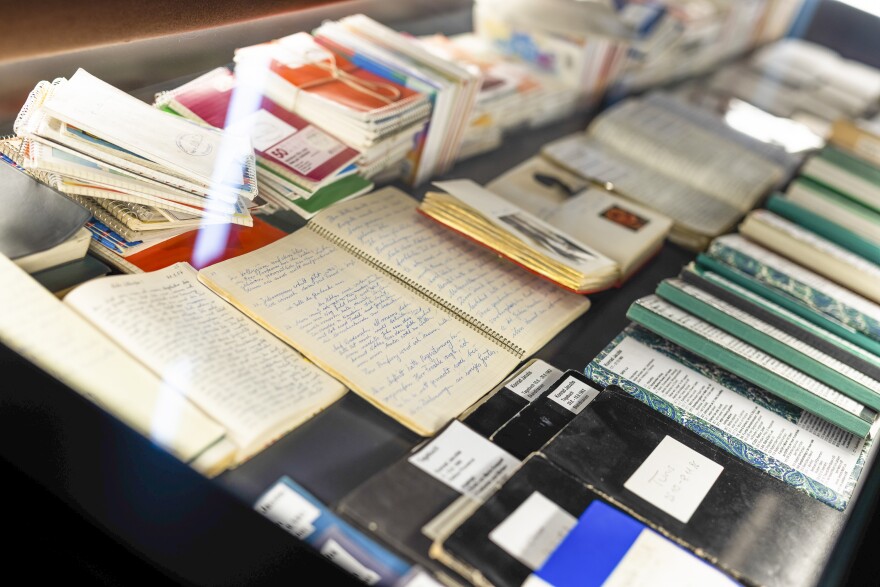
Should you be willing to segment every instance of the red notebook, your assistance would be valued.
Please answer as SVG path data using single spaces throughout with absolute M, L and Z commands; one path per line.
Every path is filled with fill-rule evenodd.
M 147 272 L 167 267 L 177 262 L 186 261 L 198 270 L 209 265 L 258 249 L 289 234 L 257 217 L 253 217 L 253 227 L 225 224 L 207 225 L 199 229 L 182 234 L 126 258 L 124 260 Z

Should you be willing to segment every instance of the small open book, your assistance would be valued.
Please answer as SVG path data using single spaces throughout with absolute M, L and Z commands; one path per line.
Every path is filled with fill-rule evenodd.
M 539 187 L 530 187 L 524 195 L 518 186 L 525 179 L 503 176 L 491 184 L 498 192 L 488 190 L 469 180 L 451 180 L 433 184 L 447 193 L 427 192 L 420 208 L 422 213 L 513 261 L 527 270 L 577 294 L 596 292 L 620 284 L 659 251 L 672 222 L 660 214 L 634 205 L 598 188 L 585 190 L 573 195 L 553 194 L 552 187 L 542 194 Z M 568 183 L 542 172 L 538 176 L 562 182 L 560 187 L 573 192 Z M 536 165 L 553 167 L 549 162 L 526 162 L 526 171 Z M 529 184 L 539 183 L 532 179 Z

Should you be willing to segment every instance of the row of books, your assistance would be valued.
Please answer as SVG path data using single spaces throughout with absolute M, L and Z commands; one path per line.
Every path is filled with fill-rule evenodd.
M 340 517 L 370 534 L 444 585 L 553 585 L 612 584 L 789 585 L 812 584 L 821 575 L 872 454 L 880 395 L 880 267 L 867 242 L 880 236 L 880 221 L 860 237 L 835 218 L 858 205 L 871 210 L 871 201 L 823 186 L 830 199 L 820 208 L 797 195 L 810 172 L 809 158 L 787 192 L 772 194 L 764 208 L 748 212 L 736 232 L 717 237 L 678 276 L 661 281 L 653 295 L 637 299 L 626 314 L 632 322 L 579 373 L 532 359 L 436 435 L 347 494 L 332 508 Z M 504 182 L 519 177 L 541 161 L 530 160 Z M 466 200 L 462 187 L 446 181 L 440 186 Z M 276 485 L 258 500 L 258 506 L 279 490 Z M 376 568 L 368 556 L 360 556 L 360 564 Z M 407 585 L 406 577 L 387 583 Z

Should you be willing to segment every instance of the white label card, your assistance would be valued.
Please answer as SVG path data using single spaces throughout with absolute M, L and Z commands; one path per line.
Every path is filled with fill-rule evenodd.
M 280 481 L 271 489 L 255 504 L 254 508 L 268 518 L 298 538 L 303 539 L 311 535 L 315 529 L 313 524 L 321 514 L 320 509 Z
M 597 397 L 600 391 L 585 383 L 573 377 L 570 376 L 549 395 L 549 399 L 553 401 L 575 414 L 579 414 L 591 401 Z
M 368 585 L 375 585 L 381 578 L 379 574 L 363 565 L 353 556 L 344 549 L 341 545 L 331 538 L 320 548 L 320 553 L 325 557 L 357 578 Z
M 489 539 L 532 570 L 539 569 L 577 523 L 576 518 L 539 492 L 533 492 L 519 507 L 489 534 Z
M 667 435 L 623 485 L 624 487 L 682 522 L 687 523 L 715 482 L 722 471 L 723 467 Z
M 508 479 L 519 466 L 520 461 L 499 447 L 470 429 L 459 421 L 452 421 L 448 427 L 426 446 L 408 459 L 410 463 L 459 492 L 482 502 L 491 494 L 494 489 Z
M 510 381 L 504 387 L 530 402 L 535 399 L 562 376 L 562 371 L 543 361 L 538 359 Z

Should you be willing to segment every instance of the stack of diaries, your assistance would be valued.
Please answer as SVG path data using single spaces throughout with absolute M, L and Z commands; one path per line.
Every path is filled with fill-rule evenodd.
M 306 217 L 335 202 L 364 193 L 372 188 L 372 183 L 363 177 L 360 164 L 356 165 L 361 153 L 331 136 L 310 121 L 282 108 L 270 99 L 260 94 L 260 88 L 251 86 L 248 79 L 236 78 L 230 70 L 221 66 L 175 89 L 157 95 L 154 105 L 167 111 L 219 128 L 225 128 L 238 134 L 250 137 L 255 151 L 261 195 L 283 208 L 290 209 Z
M 296 33 L 270 42 L 238 49 L 235 54 L 235 67 L 237 75 L 261 87 L 264 95 L 281 107 L 311 121 L 340 141 L 359 152 L 358 165 L 362 174 L 371 177 L 401 162 L 414 149 L 431 113 L 431 104 L 424 88 L 416 87 L 384 74 L 384 70 L 370 67 L 357 55 L 341 55 L 321 46 L 309 33 Z
M 801 348 L 792 341 L 783 341 L 773 338 L 774 331 L 760 321 L 734 311 L 712 296 L 702 294 L 698 289 L 674 283 L 667 285 L 666 295 L 673 297 L 682 305 L 700 305 L 696 315 L 657 296 L 648 296 L 635 301 L 628 310 L 627 317 L 670 341 L 800 407 L 854 434 L 867 438 L 873 426 L 880 403 L 880 384 L 872 380 L 855 381 L 846 394 L 793 366 L 789 353 L 799 352 L 809 354 L 809 347 Z M 730 320 L 733 325 L 738 320 L 742 325 L 741 329 L 728 323 L 728 329 L 743 330 L 737 337 L 713 323 L 725 320 L 724 310 L 734 315 Z M 759 337 L 751 331 L 756 329 L 767 338 L 761 340 L 758 346 L 745 341 Z M 762 350 L 769 343 L 782 358 Z M 871 400 L 868 406 L 850 397 L 856 394 L 862 401 Z M 714 321 L 705 320 L 698 316 L 708 312 Z M 796 347 L 795 351 L 785 347 Z
M 707 253 L 698 256 L 698 263 L 706 269 L 714 272 L 748 290 L 761 296 L 812 323 L 838 336 L 875 354 L 880 356 L 880 306 L 825 278 L 737 234 L 729 234 L 714 240 Z
M 673 537 L 745 584 L 773 586 L 803 585 L 817 582 L 828 562 L 828 558 L 846 519 L 842 513 L 766 474 L 615 387 L 609 386 L 541 451 L 548 460 L 621 505 L 623 510 L 652 522 L 664 535 Z
M 97 219 L 89 227 L 96 239 L 122 257 L 139 245 L 154 244 L 186 230 L 209 224 L 253 224 L 249 210 L 257 194 L 254 154 L 249 141 L 157 110 L 79 69 L 69 80 L 60 78 L 51 83 L 41 81 L 30 94 L 14 125 L 17 135 L 24 139 L 21 151 L 23 168 L 41 171 L 51 186 L 78 199 Z M 98 220 L 99 215 L 114 225 L 109 226 Z
M 417 38 L 397 32 L 363 15 L 353 15 L 336 22 L 329 20 L 313 31 L 315 40 L 341 57 L 383 78 L 380 83 L 396 82 L 408 89 L 419 93 L 431 102 L 430 120 L 424 132 L 417 137 L 416 147 L 407 160 L 409 167 L 405 175 L 413 185 L 421 184 L 431 177 L 447 170 L 455 161 L 480 88 L 481 74 L 476 67 L 460 65 L 437 56 L 423 47 Z
M 800 171 L 800 176 L 836 192 L 863 208 L 867 208 L 876 214 L 880 213 L 880 168 L 859 158 L 828 145 L 821 151 L 807 160 Z
M 872 441 L 851 433 L 758 387 L 685 349 L 637 325 L 630 325 L 586 366 L 586 375 L 601 386 L 617 385 L 634 397 L 740 459 L 837 510 L 845 510 L 853 495 L 871 449 Z
M 865 208 L 859 206 L 835 193 L 807 180 L 798 180 L 790 185 L 786 194 L 774 194 L 767 202 L 766 206 L 768 210 L 875 264 L 880 264 L 880 214 L 876 214 Z
M 585 131 L 552 142 L 542 147 L 542 154 L 555 163 L 587 179 L 613 188 L 615 192 L 670 217 L 674 222 L 669 239 L 691 249 L 702 250 L 712 238 L 730 230 L 740 218 L 785 177 L 786 167 L 768 158 L 764 148 L 757 149 L 753 140 L 746 147 L 742 139 L 732 140 L 730 131 L 721 131 L 719 126 L 706 124 L 703 116 L 688 114 L 687 109 L 670 107 L 669 100 L 630 98 L 611 107 L 598 116 Z
M 499 148 L 506 133 L 524 127 L 535 127 L 550 123 L 572 113 L 577 105 L 578 89 L 565 84 L 534 66 L 512 58 L 500 52 L 484 37 L 471 33 L 465 33 L 448 37 L 439 33 L 419 39 L 427 49 L 449 61 L 476 65 L 482 71 L 482 82 L 457 158 L 459 160 Z
M 509 259 L 531 272 L 575 293 L 583 294 L 603 290 L 622 283 L 658 252 L 671 225 L 671 221 L 660 214 L 633 204 L 598 188 L 575 191 L 574 186 L 583 187 L 583 182 L 575 183 L 568 179 L 562 180 L 538 163 L 527 162 L 525 166 L 514 170 L 512 175 L 494 183 L 500 194 L 509 193 L 511 197 L 502 197 L 469 180 L 450 180 L 433 184 L 447 193 L 427 191 L 419 210 L 424 214 Z
M 735 581 L 691 552 L 686 542 L 562 469 L 539 453 L 527 460 L 512 478 L 454 532 L 433 544 L 432 555 L 460 572 L 474 585 L 505 587 L 538 587 L 550 585 L 555 587 L 649 585 L 697 585 L 713 587 L 734 587 Z
M 749 213 L 739 228 L 739 232 L 755 242 L 803 266 L 809 266 L 817 273 L 876 303 L 880 303 L 880 266 L 818 234 L 778 215 L 769 210 L 760 209 Z
M 876 120 L 860 118 L 853 119 L 838 119 L 833 123 L 828 141 L 831 145 L 848 152 L 875 166 L 880 166 L 880 127 Z

